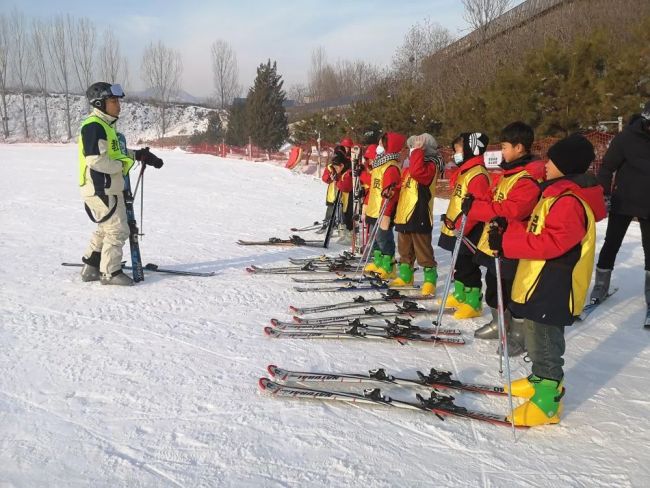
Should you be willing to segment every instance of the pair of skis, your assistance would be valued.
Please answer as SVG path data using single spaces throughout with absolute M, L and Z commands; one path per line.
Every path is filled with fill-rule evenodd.
M 434 296 L 412 295 L 407 295 L 403 294 L 397 289 L 389 289 L 378 298 L 367 298 L 361 295 L 354 298 L 350 301 L 312 306 L 297 307 L 292 305 L 288 306 L 290 310 L 295 313 L 301 315 L 337 310 L 341 310 L 364 307 L 370 305 L 387 303 L 404 300 L 415 301 L 433 300 Z
M 461 391 L 499 395 L 506 395 L 502 387 L 461 382 L 453 379 L 450 372 L 440 372 L 432 368 L 428 376 L 418 370 L 416 378 L 403 378 L 390 375 L 383 369 L 370 370 L 367 374 L 346 373 L 299 372 L 282 369 L 270 364 L 267 369 L 268 374 L 274 379 L 262 378 L 258 381 L 259 388 L 264 392 L 277 397 L 329 400 L 379 405 L 434 413 L 440 420 L 447 416 L 453 416 L 478 420 L 498 425 L 511 426 L 510 421 L 503 415 L 469 409 L 454 403 L 455 397 L 441 394 L 435 389 L 453 389 Z M 334 383 L 350 383 L 394 385 L 409 387 L 424 387 L 433 389 L 428 397 L 418 393 L 413 400 L 397 400 L 383 394 L 379 388 L 369 388 L 360 393 L 341 391 L 304 386 L 315 383 L 329 384 Z
M 356 281 L 349 281 L 344 284 L 334 286 L 312 287 L 301 287 L 297 286 L 293 289 L 298 292 L 318 292 L 322 293 L 331 292 L 344 292 L 366 290 L 373 290 L 377 291 L 390 289 L 390 282 L 385 280 L 377 279 L 372 279 L 368 281 L 360 283 Z M 400 286 L 399 290 L 419 290 L 419 286 Z
M 354 271 L 354 267 L 345 263 L 328 263 L 326 264 L 306 263 L 295 266 L 285 266 L 264 268 L 255 265 L 251 265 L 245 268 L 248 273 L 255 274 L 296 274 L 319 273 L 334 273 L 350 271 Z
M 398 335 L 408 333 L 413 333 L 435 335 L 436 328 L 427 328 L 418 326 L 411 323 L 411 319 L 406 319 L 399 317 L 394 317 L 393 321 L 386 319 L 383 320 L 384 323 L 372 323 L 362 322 L 360 318 L 351 319 L 346 321 L 339 322 L 317 323 L 301 323 L 281 321 L 275 319 L 271 319 L 271 323 L 275 328 L 283 331 L 296 332 L 326 332 L 346 330 L 355 327 L 359 330 L 363 330 L 370 331 L 374 330 L 381 331 L 387 331 L 394 335 Z M 438 330 L 438 334 L 445 335 L 460 336 L 462 332 L 458 329 L 452 329 L 446 328 Z
M 323 223 L 321 222 L 316 221 L 312 224 L 307 226 L 301 227 L 295 228 L 297 227 L 293 227 L 289 230 L 292 232 L 303 232 L 308 231 L 317 230 L 322 227 Z
M 166 274 L 170 274 L 182 276 L 204 277 L 208 277 L 215 276 L 217 272 L 201 272 L 195 271 L 177 270 L 162 268 L 157 265 L 152 263 L 149 263 L 142 267 L 143 271 L 144 270 Z M 74 263 L 64 262 L 60 265 L 70 267 L 82 267 L 84 263 Z M 123 263 L 122 268 L 126 270 L 130 270 L 134 269 L 130 266 L 126 266 Z
M 246 246 L 295 246 L 318 247 L 324 247 L 324 241 L 320 240 L 306 240 L 296 234 L 287 239 L 283 239 L 275 237 L 271 237 L 266 241 L 256 241 L 238 240 L 236 244 Z

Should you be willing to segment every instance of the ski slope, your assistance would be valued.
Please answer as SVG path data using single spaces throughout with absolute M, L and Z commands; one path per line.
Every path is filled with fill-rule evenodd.
M 287 276 L 249 276 L 242 270 L 247 264 L 282 265 L 289 256 L 310 256 L 318 249 L 238 247 L 235 240 L 288 236 L 291 226 L 307 225 L 323 216 L 324 186 L 318 181 L 269 164 L 229 160 L 177 151 L 160 152 L 166 163 L 161 170 L 147 169 L 144 188 L 143 259 L 165 267 L 218 272 L 212 278 L 191 278 L 147 273 L 145 281 L 130 289 L 80 282 L 77 269 L 59 266 L 62 261 L 79 261 L 94 227 L 85 214 L 76 185 L 77 158 L 75 145 L 0 145 L 1 176 L 0 181 L 0 317 L 0 487 L 283 487 L 322 486 L 637 487 L 648 486 L 650 441 L 650 334 L 641 327 L 645 312 L 643 293 L 643 259 L 638 224 L 632 224 L 619 255 L 612 285 L 621 289 L 583 324 L 567 329 L 565 414 L 560 425 L 518 431 L 516 444 L 511 429 L 452 417 L 442 421 L 430 414 L 371 406 L 271 398 L 258 392 L 257 383 L 269 363 L 290 369 L 361 372 L 378 367 L 406 375 L 433 367 L 452 371 L 458 380 L 501 384 L 494 342 L 474 342 L 471 332 L 488 318 L 456 323 L 446 315 L 444 325 L 462 328 L 467 344 L 461 348 L 390 342 L 281 340 L 266 338 L 261 331 L 271 317 L 289 318 L 287 305 L 311 305 L 352 299 L 352 293 L 296 293 Z M 457 393 L 457 404 L 506 414 L 508 399 Z M 520 357 L 511 361 L 514 378 L 528 374 L 527 364 Z M 448 272 L 449 253 L 436 250 L 442 281 Z M 403 394 L 391 387 L 382 390 L 399 398 Z M 606 226 L 598 225 L 599 249 Z M 444 211 L 445 201 L 437 200 L 436 213 Z M 414 323 L 425 326 L 431 319 L 419 318 Z

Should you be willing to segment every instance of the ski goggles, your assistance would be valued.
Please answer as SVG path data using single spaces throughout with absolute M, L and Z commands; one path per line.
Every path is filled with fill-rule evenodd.
M 110 87 L 110 92 L 112 96 L 121 98 L 125 96 L 125 94 L 120 84 L 112 84 Z

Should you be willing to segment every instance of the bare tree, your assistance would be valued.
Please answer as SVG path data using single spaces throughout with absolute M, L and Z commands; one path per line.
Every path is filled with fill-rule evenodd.
M 103 42 L 99 50 L 99 74 L 102 81 L 113 83 L 120 83 L 124 85 L 128 85 L 128 66 L 126 58 L 122 57 L 119 40 L 113 34 L 112 29 L 106 29 Z
M 461 0 L 465 8 L 464 18 L 469 25 L 474 29 L 479 31 L 483 37 L 486 35 L 486 29 L 489 23 L 507 11 L 511 3 L 511 0 Z
M 312 101 L 320 101 L 328 97 L 325 92 L 327 91 L 325 86 L 327 82 L 328 72 L 332 70 L 327 61 L 327 56 L 325 50 L 321 45 L 312 51 L 311 56 L 311 64 L 308 76 L 308 83 L 310 94 Z
M 396 51 L 393 57 L 393 70 L 401 76 L 406 76 L 413 80 L 422 78 L 422 63 L 427 57 L 450 44 L 455 39 L 450 31 L 439 24 L 431 21 L 429 18 L 425 18 L 423 22 L 414 24 L 405 36 L 403 43 Z
M 51 127 L 48 106 L 48 79 L 50 66 L 49 61 L 49 57 L 47 54 L 47 45 L 49 41 L 50 32 L 47 25 L 38 19 L 32 22 L 31 42 L 33 55 L 33 77 L 36 87 L 43 97 L 44 103 L 44 111 L 46 123 L 47 135 L 47 139 L 51 141 Z
M 2 110 L 1 114 L 3 131 L 5 139 L 9 137 L 8 119 L 8 115 L 6 99 L 7 92 L 8 70 L 10 59 L 11 50 L 9 32 L 9 23 L 5 15 L 0 14 L 0 96 L 2 103 Z
M 301 104 L 305 103 L 306 98 L 308 94 L 308 89 L 306 85 L 302 84 L 293 84 L 288 88 L 287 93 L 287 99 L 292 100 L 297 104 Z
M 95 28 L 91 21 L 87 18 L 75 19 L 68 17 L 68 30 L 70 37 L 71 60 L 73 65 L 80 92 L 85 93 L 86 89 L 94 80 L 94 71 L 95 49 L 96 43 Z
M 160 127 L 160 132 L 162 138 L 167 130 L 166 118 L 166 109 L 170 101 L 177 93 L 179 89 L 182 72 L 182 63 L 180 55 L 177 51 L 166 47 L 160 40 L 157 44 L 151 43 L 146 49 L 143 55 L 142 62 L 142 77 L 147 87 L 152 89 L 154 100 L 159 103 L 161 120 Z
M 48 53 L 52 60 L 54 68 L 53 73 L 59 89 L 63 91 L 66 103 L 66 119 L 68 139 L 72 139 L 71 121 L 69 95 L 70 75 L 69 71 L 70 67 L 69 52 L 69 38 L 66 26 L 66 20 L 61 17 L 52 20 L 50 41 L 48 44 Z
M 213 43 L 211 48 L 213 73 L 217 104 L 220 108 L 224 108 L 229 105 L 232 101 L 240 93 L 240 87 L 238 81 L 238 64 L 236 54 L 228 43 L 223 40 L 218 40 Z
M 24 13 L 14 10 L 11 15 L 10 31 L 13 56 L 13 61 L 12 66 L 13 70 L 13 74 L 20 90 L 22 103 L 23 121 L 24 134 L 26 139 L 30 138 L 27 121 L 27 112 L 25 100 L 25 95 L 30 68 L 31 61 L 30 46 L 26 29 Z
M 380 70 L 375 66 L 360 60 L 353 61 L 345 60 L 339 60 L 336 65 L 335 71 L 338 80 L 339 96 L 352 96 L 364 94 L 376 83 L 380 76 Z

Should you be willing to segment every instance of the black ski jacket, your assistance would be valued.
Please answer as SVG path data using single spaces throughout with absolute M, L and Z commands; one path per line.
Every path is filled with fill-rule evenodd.
M 611 213 L 643 218 L 650 218 L 650 132 L 644 128 L 643 118 L 636 118 L 619 134 L 614 137 L 603 159 L 603 164 L 598 174 L 599 183 L 603 186 L 605 195 L 611 195 Z

